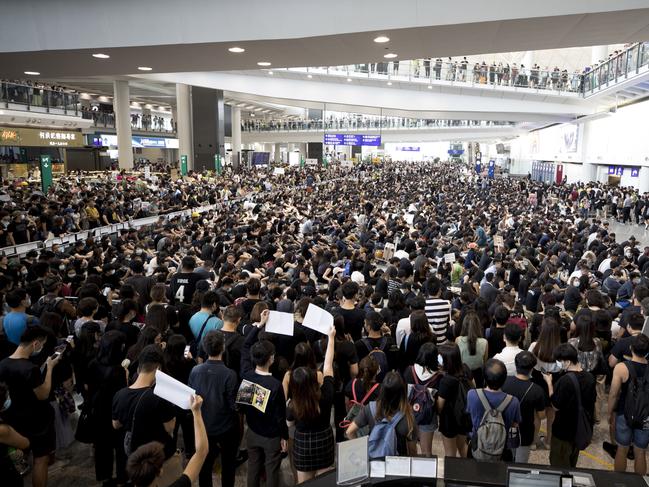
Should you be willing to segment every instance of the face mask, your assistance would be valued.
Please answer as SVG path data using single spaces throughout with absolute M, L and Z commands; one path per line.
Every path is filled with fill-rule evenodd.
M 7 395 L 7 397 L 0 411 L 1 412 L 7 411 L 10 407 L 12 403 L 11 399 L 9 395 Z
M 70 273 L 69 275 L 68 273 L 68 278 L 72 279 L 76 277 L 76 273 Z
M 65 270 L 66 266 L 64 265 L 60 265 L 59 267 L 59 271 L 60 269 L 61 271 Z
M 440 355 L 438 355 L 438 362 L 439 366 L 443 366 L 443 357 Z
M 28 271 L 26 270 L 22 270 L 21 273 L 24 277 L 25 276 L 28 274 Z
M 556 363 L 556 364 L 560 371 L 564 371 L 565 370 L 565 366 L 564 365 L 561 361 L 557 360 Z
M 25 307 L 29 308 L 31 305 L 31 300 L 29 296 L 25 299 Z

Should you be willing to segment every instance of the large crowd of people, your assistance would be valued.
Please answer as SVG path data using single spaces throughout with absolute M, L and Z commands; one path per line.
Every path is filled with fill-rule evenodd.
M 0 79 L 0 101 L 47 107 L 77 108 L 78 100 L 78 91 L 60 85 L 53 85 L 36 80 L 27 79 L 23 80 L 10 80 Z
M 48 465 L 54 454 L 78 440 L 93 454 L 96 480 L 106 485 L 213 486 L 215 462 L 220 458 L 220 484 L 233 487 L 237 468 L 247 468 L 247 486 L 279 485 L 282 461 L 298 484 L 335 467 L 335 443 L 367 435 L 370 459 L 391 455 L 432 455 L 434 442 L 441 442 L 445 454 L 487 461 L 528 461 L 531 449 L 549 449 L 549 463 L 574 468 L 596 422 L 609 422 L 616 470 L 624 471 L 632 451 L 635 472 L 646 474 L 647 373 L 649 298 L 649 249 L 633 237 L 622 239 L 609 229 L 608 217 L 626 218 L 644 203 L 638 219 L 647 219 L 647 197 L 627 188 L 610 188 L 600 184 L 546 185 L 526 179 L 485 179 L 464 165 L 443 163 L 360 164 L 350 168 L 287 168 L 284 175 L 226 171 L 220 176 L 193 173 L 180 182 L 161 175 L 155 182 L 122 175 L 119 181 L 70 175 L 58 180 L 47 195 L 35 194 L 29 185 L 3 187 L 3 238 L 12 243 L 133 218 L 136 198 L 158 207 L 159 213 L 214 204 L 213 210 L 184 217 L 161 218 L 148 227 L 79 240 L 14 257 L 0 256 L 0 476 L 3 486 L 23 485 L 20 471 L 29 459 L 33 487 L 47 486 Z M 159 370 L 196 390 L 189 410 L 178 408 L 152 392 Z M 321 307 L 333 315 L 333 326 L 324 334 L 304 325 L 309 306 Z M 293 314 L 293 328 L 287 335 L 267 331 L 270 310 Z M 242 401 L 241 386 L 262 391 L 255 401 Z M 632 206 L 606 199 L 616 193 L 631 195 Z

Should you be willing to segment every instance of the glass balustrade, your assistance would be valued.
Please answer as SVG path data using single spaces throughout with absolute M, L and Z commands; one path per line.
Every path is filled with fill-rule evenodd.
M 613 86 L 620 82 L 631 78 L 636 75 L 646 71 L 649 64 L 649 42 L 636 43 L 616 56 L 611 58 L 606 62 L 587 72 L 583 76 L 583 93 L 585 97 L 595 92 Z
M 0 105 L 9 108 L 9 104 L 23 105 L 29 110 L 34 107 L 43 108 L 48 112 L 52 109 L 60 110 L 67 114 L 74 115 L 78 115 L 79 111 L 79 97 L 77 93 L 71 93 L 60 90 L 56 90 L 4 81 L 0 81 Z

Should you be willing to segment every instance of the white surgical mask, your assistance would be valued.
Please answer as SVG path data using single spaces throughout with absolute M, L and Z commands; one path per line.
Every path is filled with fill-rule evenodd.
M 7 393 L 7 396 L 1 409 L 0 408 L 0 412 L 3 412 L 8 410 L 11 406 L 12 402 L 10 397 Z
M 439 366 L 443 366 L 443 359 L 442 355 L 438 355 L 438 362 Z

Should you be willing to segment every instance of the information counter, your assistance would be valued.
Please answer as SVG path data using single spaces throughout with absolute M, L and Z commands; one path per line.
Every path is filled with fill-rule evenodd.
M 387 487 L 492 487 L 582 487 L 582 482 L 589 481 L 593 487 L 648 487 L 648 484 L 643 477 L 630 473 L 618 473 L 604 470 L 572 469 L 567 470 L 550 467 L 551 466 L 479 462 L 469 459 L 445 458 L 438 470 L 438 478 L 401 477 L 369 478 L 349 485 L 379 485 Z M 309 487 L 336 487 L 337 472 L 333 471 L 303 484 Z

